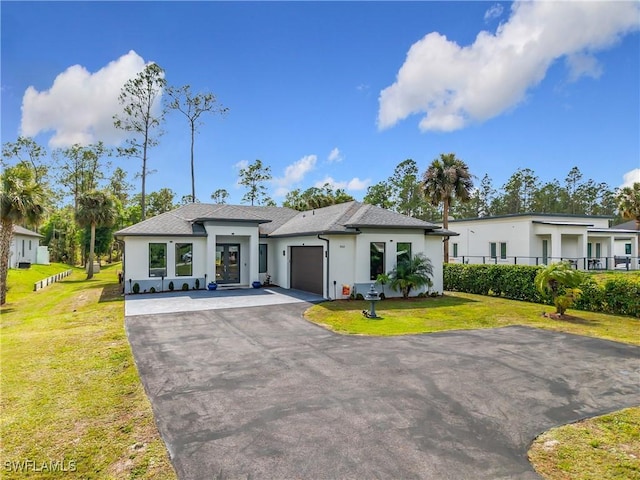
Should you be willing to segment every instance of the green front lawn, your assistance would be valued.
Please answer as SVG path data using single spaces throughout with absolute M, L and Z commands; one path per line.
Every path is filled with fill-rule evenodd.
M 362 315 L 362 310 L 369 308 L 369 301 L 342 301 L 326 302 L 312 307 L 304 313 L 307 319 L 337 332 L 346 334 L 387 335 L 421 334 L 447 330 L 493 328 L 511 325 L 521 325 L 594 337 L 640 345 L 640 319 L 628 317 L 573 310 L 567 311 L 568 319 L 556 320 L 542 316 L 542 312 L 553 313 L 554 307 L 492 297 L 460 293 L 449 293 L 443 297 L 407 300 L 386 300 L 377 302 L 376 310 L 381 319 L 368 319 Z M 537 438 L 528 454 L 536 471 L 546 479 L 557 480 L 589 479 L 594 480 L 640 480 L 640 406 L 551 430 Z
M 0 435 L 2 439 L 2 478 L 176 478 L 156 428 L 151 409 L 138 376 L 124 329 L 124 308 L 116 273 L 120 264 L 105 267 L 89 282 L 82 270 L 76 268 L 70 277 L 37 292 L 32 292 L 33 282 L 70 267 L 59 265 L 51 267 L 33 266 L 28 270 L 10 270 L 8 302 L 1 310 L 0 337 L 2 376 L 0 381 L 2 417 L 0 421 Z
M 306 318 L 315 323 L 321 324 L 339 333 L 373 335 L 397 335 L 427 333 L 449 330 L 491 328 L 513 325 L 522 325 L 613 340 L 640 345 L 640 320 L 628 317 L 574 310 L 569 309 L 567 320 L 557 320 L 541 316 L 543 312 L 553 313 L 555 307 L 491 297 L 455 292 L 439 297 L 407 300 L 389 299 L 376 303 L 376 311 L 381 319 L 369 319 L 363 316 L 362 310 L 369 309 L 369 302 L 346 300 L 327 302 L 311 307 L 305 314 Z

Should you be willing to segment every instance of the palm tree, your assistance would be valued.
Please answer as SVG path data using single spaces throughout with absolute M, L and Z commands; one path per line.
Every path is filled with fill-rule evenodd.
M 78 200 L 78 210 L 76 216 L 76 220 L 81 227 L 91 226 L 89 262 L 87 276 L 87 281 L 93 277 L 94 252 L 95 248 L 95 234 L 97 226 L 109 226 L 113 224 L 116 218 L 116 213 L 113 198 L 107 193 L 100 191 L 94 191 L 83 194 Z
M 581 295 L 582 291 L 579 287 L 584 279 L 582 272 L 573 269 L 570 263 L 565 261 L 551 264 L 538 272 L 534 280 L 536 288 L 542 294 L 549 292 L 556 307 L 556 314 L 561 318 L 566 311 Z
M 388 276 L 390 287 L 394 290 L 401 291 L 403 298 L 407 299 L 411 290 L 415 288 L 420 288 L 424 286 L 431 287 L 433 283 L 430 277 L 433 275 L 433 267 L 430 259 L 420 253 L 413 256 L 411 259 L 398 262 Z
M 428 168 L 423 177 L 423 186 L 425 197 L 430 201 L 432 205 L 437 206 L 441 203 L 443 204 L 443 228 L 448 230 L 448 219 L 450 207 L 455 199 L 465 202 L 469 201 L 473 184 L 472 177 L 465 162 L 457 158 L 453 152 L 449 154 L 441 154 L 439 158 L 434 160 Z M 448 264 L 449 256 L 449 237 L 444 237 L 444 262 Z
M 635 219 L 636 229 L 640 231 L 640 182 L 635 182 L 632 187 L 625 187 L 621 189 L 616 198 L 619 211 L 624 219 Z M 640 252 L 640 235 L 638 238 L 638 249 Z
M 45 196 L 42 186 L 34 181 L 32 171 L 23 164 L 19 164 L 13 167 L 6 168 L 1 176 L 0 208 L 1 212 L 0 231 L 0 305 L 6 304 L 7 280 L 12 235 L 15 224 L 25 223 L 36 224 L 43 214 L 45 209 Z

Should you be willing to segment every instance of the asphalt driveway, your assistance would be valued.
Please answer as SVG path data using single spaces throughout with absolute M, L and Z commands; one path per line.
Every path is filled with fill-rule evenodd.
M 295 303 L 127 317 L 126 328 L 141 377 L 152 403 L 158 426 L 180 479 L 335 479 L 339 478 L 538 479 L 525 455 L 533 438 L 548 428 L 640 403 L 640 348 L 603 340 L 520 327 L 383 338 L 337 335 L 305 321 L 301 316 L 309 303 Z

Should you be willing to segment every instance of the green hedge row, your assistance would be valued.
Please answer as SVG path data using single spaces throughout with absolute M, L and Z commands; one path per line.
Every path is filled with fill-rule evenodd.
M 540 294 L 535 287 L 534 280 L 537 273 L 542 267 L 534 266 L 510 265 L 486 265 L 444 264 L 444 290 L 455 291 L 484 295 L 490 295 L 538 303 L 551 304 L 550 296 Z M 613 276 L 598 283 L 591 275 L 585 275 L 585 280 L 580 287 L 583 291 L 583 295 L 573 308 L 584 310 L 634 316 L 640 318 L 640 282 L 631 278 L 625 278 L 621 276 Z

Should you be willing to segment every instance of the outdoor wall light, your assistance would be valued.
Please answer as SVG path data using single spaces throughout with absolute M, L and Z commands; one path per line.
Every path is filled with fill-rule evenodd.
M 286 252 L 284 249 L 282 252 L 283 256 L 286 256 Z

